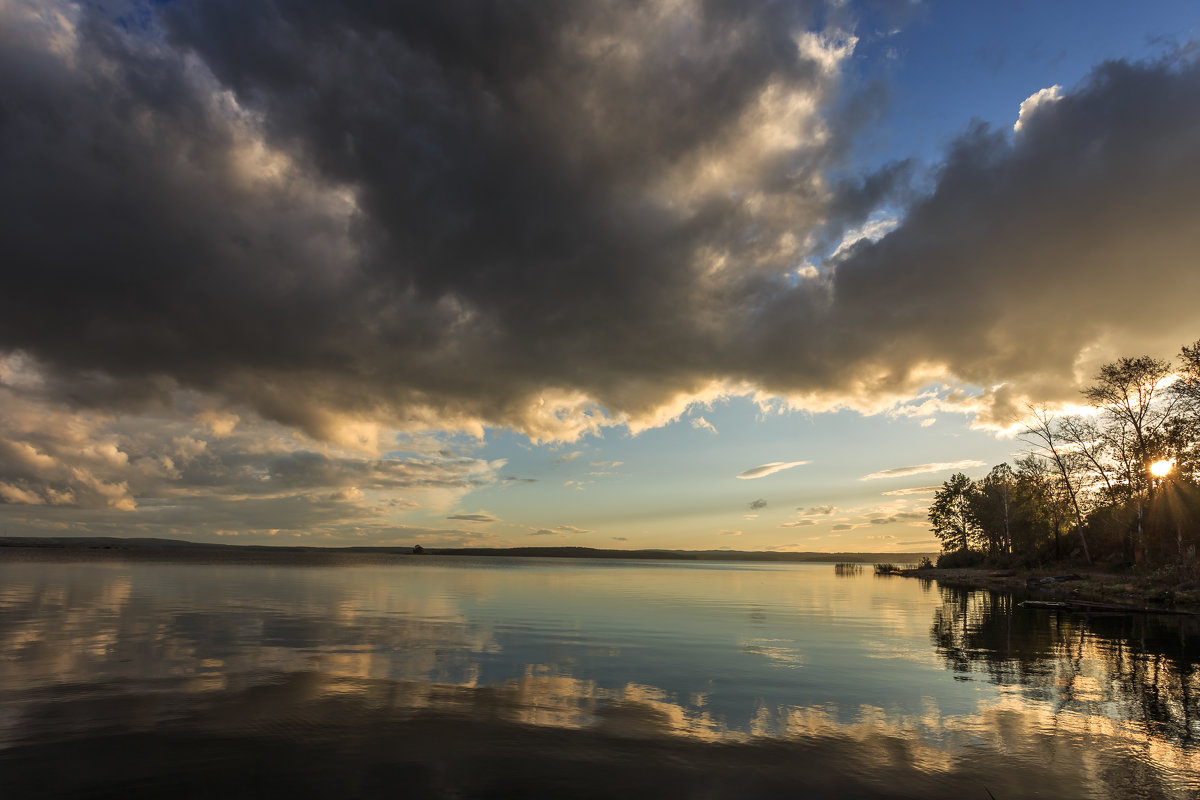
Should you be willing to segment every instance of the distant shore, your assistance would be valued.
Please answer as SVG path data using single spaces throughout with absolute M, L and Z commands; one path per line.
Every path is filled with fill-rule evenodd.
M 376 563 L 434 556 L 618 559 L 769 562 L 844 563 L 868 564 L 885 561 L 914 564 L 930 553 L 839 553 L 707 550 L 677 550 L 657 549 L 623 550 L 576 547 L 459 548 L 426 547 L 419 554 L 410 546 L 313 547 L 309 546 L 241 545 L 155 538 L 95 537 L 0 537 L 0 561 L 24 557 L 35 559 L 42 556 L 59 560 L 89 560 L 108 557 L 125 557 L 144 560 L 240 562 L 253 563 L 327 563 L 331 560 Z

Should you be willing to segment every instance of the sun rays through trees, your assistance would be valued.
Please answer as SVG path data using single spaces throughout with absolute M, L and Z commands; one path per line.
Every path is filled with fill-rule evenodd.
M 973 481 L 961 472 L 954 475 L 937 491 L 929 510 L 930 527 L 957 563 L 986 559 L 1032 563 L 1069 558 L 1107 563 L 1179 564 L 1194 567 L 1200 520 L 1200 343 L 1183 347 L 1177 364 L 1147 356 L 1119 359 L 1100 368 L 1092 383 L 1081 391 L 1091 408 L 1076 414 L 1056 413 L 1044 407 L 1030 407 L 1022 437 L 1029 451 L 1012 465 L 999 463 L 986 477 Z

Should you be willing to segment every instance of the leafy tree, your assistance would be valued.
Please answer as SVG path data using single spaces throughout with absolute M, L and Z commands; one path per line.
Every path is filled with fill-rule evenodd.
M 1173 419 L 1168 424 L 1167 436 L 1169 455 L 1176 459 L 1176 474 L 1194 482 L 1200 477 L 1200 339 L 1192 345 L 1182 347 L 1180 354 L 1180 363 L 1176 372 L 1177 378 L 1166 390 L 1178 402 Z
M 1055 557 L 1061 557 L 1061 535 L 1070 525 L 1073 515 L 1067 489 L 1055 470 L 1045 458 L 1032 452 L 1016 460 L 1012 530 L 1014 552 L 1028 556 L 1036 554 L 1043 546 L 1053 541 Z
M 1124 472 L 1123 478 L 1134 498 L 1142 498 L 1148 493 L 1150 464 L 1163 457 L 1165 449 L 1164 436 L 1179 401 L 1177 395 L 1163 391 L 1173 372 L 1170 362 L 1146 356 L 1125 358 L 1102 366 L 1093 385 L 1082 390 L 1085 398 L 1102 410 L 1109 423 L 1099 433 L 1112 446 Z
M 981 548 L 993 553 L 1011 555 L 1013 498 L 1016 479 L 1011 467 L 1005 462 L 994 467 L 988 475 L 975 485 L 975 490 L 971 495 L 971 511 L 977 525 Z
M 962 473 L 955 473 L 942 486 L 935 495 L 928 514 L 932 532 L 942 541 L 944 550 L 967 550 L 969 542 L 977 533 L 979 529 L 972 508 L 972 496 L 976 490 L 974 482 Z

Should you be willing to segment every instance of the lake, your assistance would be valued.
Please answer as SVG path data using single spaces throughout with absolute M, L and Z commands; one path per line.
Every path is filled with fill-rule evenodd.
M 1195 618 L 1072 615 L 1018 608 L 1015 598 L 820 564 L 779 564 L 389 556 L 318 565 L 203 563 L 6 556 L 0 563 L 0 797 L 630 797 L 1195 798 L 1200 791 L 1200 631 Z

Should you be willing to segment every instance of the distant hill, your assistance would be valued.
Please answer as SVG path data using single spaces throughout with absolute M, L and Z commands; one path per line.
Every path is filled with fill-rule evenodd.
M 772 562 L 829 562 L 873 563 L 884 560 L 903 563 L 917 563 L 922 556 L 934 557 L 937 553 L 843 553 L 657 549 L 623 550 L 580 547 L 516 547 L 512 548 L 425 548 L 425 555 L 555 558 L 694 560 Z M 412 555 L 412 547 L 384 547 L 380 546 L 334 547 L 246 545 L 195 542 L 177 539 L 102 537 L 0 537 L 0 547 L 95 551 L 101 550 L 149 552 L 186 551 L 190 554 L 198 554 L 204 551 L 220 551 L 228 557 L 241 550 L 258 558 L 274 553 L 320 552 L 353 554 L 377 554 Z

